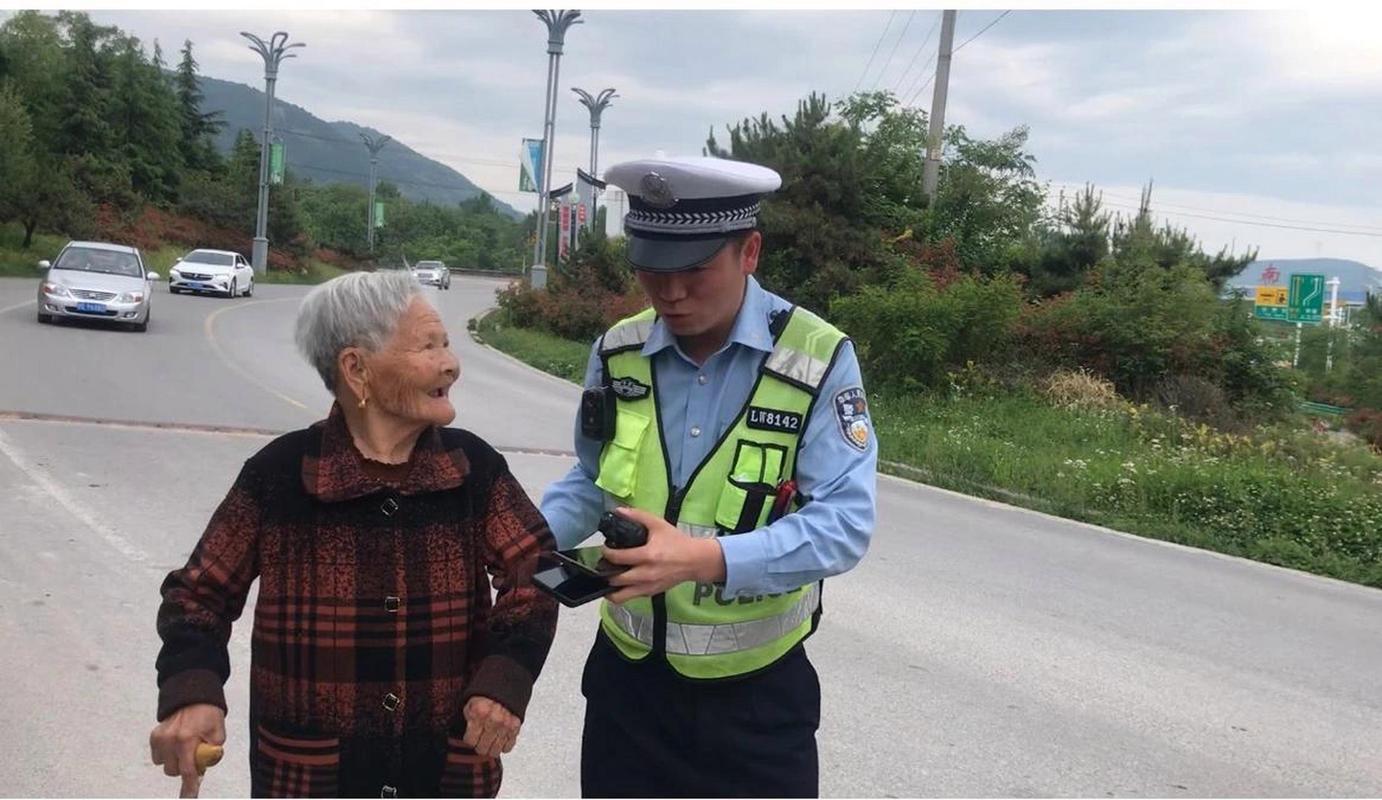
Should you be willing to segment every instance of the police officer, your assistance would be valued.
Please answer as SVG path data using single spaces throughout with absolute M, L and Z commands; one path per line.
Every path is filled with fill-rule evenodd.
M 563 549 L 576 546 L 591 534 L 604 510 L 614 509 L 649 528 L 646 546 L 605 552 L 606 558 L 628 569 L 610 580 L 618 589 L 602 603 L 600 628 L 581 685 L 587 701 L 582 750 L 582 793 L 586 796 L 817 796 L 820 684 L 802 644 L 820 623 L 822 579 L 850 570 L 865 553 L 875 521 L 876 445 L 857 360 L 850 340 L 823 319 L 763 289 L 754 277 L 763 247 L 758 225 L 761 196 L 780 187 L 780 175 L 765 167 L 718 158 L 659 158 L 617 164 L 603 176 L 629 195 L 627 258 L 653 307 L 613 325 L 593 346 L 585 377 L 586 395 L 575 433 L 579 464 L 546 491 L 540 506 Z

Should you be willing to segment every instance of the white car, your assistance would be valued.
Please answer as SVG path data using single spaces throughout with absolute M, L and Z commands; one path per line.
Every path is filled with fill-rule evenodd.
M 168 288 L 170 293 L 177 294 L 183 292 L 214 292 L 232 298 L 238 296 L 252 296 L 254 285 L 254 272 L 252 267 L 242 255 L 231 251 L 207 249 L 196 249 L 181 258 L 170 268 Z
M 443 261 L 420 261 L 412 267 L 413 274 L 419 282 L 425 285 L 434 285 L 443 290 L 450 290 L 450 271 Z
M 159 279 L 158 273 L 146 270 L 139 250 L 132 247 L 100 242 L 72 241 L 67 244 L 52 263 L 45 260 L 37 263 L 47 274 L 37 290 L 37 322 L 46 324 L 62 318 L 84 318 L 119 323 L 141 332 L 146 331 L 151 317 L 151 282 Z

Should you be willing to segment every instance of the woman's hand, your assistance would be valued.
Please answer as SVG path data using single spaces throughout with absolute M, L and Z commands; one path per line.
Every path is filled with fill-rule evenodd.
M 463 742 L 481 755 L 491 757 L 510 752 L 516 743 L 521 726 L 521 720 L 498 703 L 488 698 L 477 696 L 468 701 L 463 712 L 467 724 Z
M 219 707 L 209 704 L 194 704 L 178 709 L 156 726 L 150 734 L 152 764 L 163 766 L 165 774 L 171 777 L 182 776 L 181 797 L 197 797 L 201 777 L 196 767 L 195 756 L 197 745 L 203 742 L 215 745 L 223 745 L 226 739 L 224 722 L 226 713 Z

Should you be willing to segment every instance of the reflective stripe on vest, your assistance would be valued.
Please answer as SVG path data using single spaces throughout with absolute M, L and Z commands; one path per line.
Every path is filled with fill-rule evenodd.
M 820 606 L 820 584 L 811 584 L 792 607 L 779 615 L 747 621 L 707 625 L 667 623 L 667 653 L 694 656 L 716 655 L 753 649 L 788 635 L 813 615 Z M 653 641 L 654 618 L 649 616 L 638 614 L 622 606 L 615 605 L 610 608 L 610 620 L 626 633 L 646 645 L 651 646 Z
M 603 337 L 601 343 L 601 354 L 608 354 L 613 352 L 642 346 L 650 337 L 655 320 L 649 310 L 611 328 Z
M 765 370 L 807 387 L 814 391 L 818 390 L 829 369 L 829 363 L 816 358 L 808 354 L 786 346 L 778 345 L 764 364 Z

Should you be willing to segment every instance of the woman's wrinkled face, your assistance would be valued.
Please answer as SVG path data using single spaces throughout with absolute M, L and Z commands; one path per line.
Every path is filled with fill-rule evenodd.
M 369 403 L 378 411 L 407 421 L 437 425 L 448 425 L 455 419 L 456 412 L 449 398 L 450 387 L 459 379 L 459 362 L 450 349 L 447 331 L 439 315 L 432 305 L 420 297 L 415 297 L 406 312 L 400 319 L 394 335 L 376 352 L 367 357 Z

